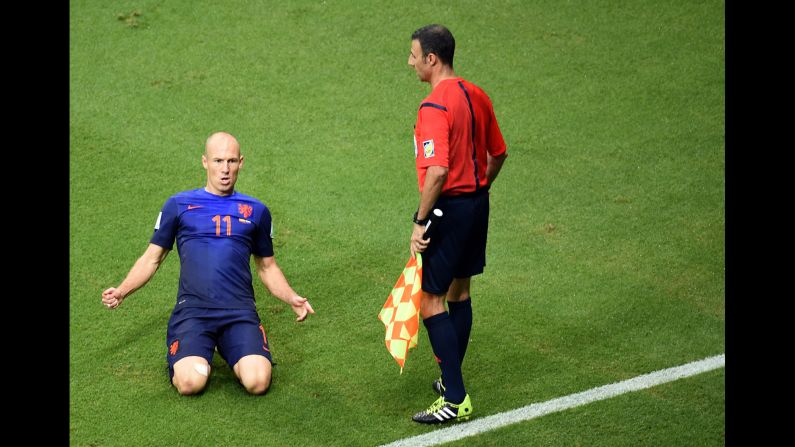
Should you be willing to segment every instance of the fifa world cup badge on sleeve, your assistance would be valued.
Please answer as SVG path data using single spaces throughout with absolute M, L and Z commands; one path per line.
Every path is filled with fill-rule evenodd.
M 434 157 L 435 154 L 434 149 L 434 143 L 432 139 L 431 140 L 427 140 L 422 143 L 425 158 L 430 158 Z

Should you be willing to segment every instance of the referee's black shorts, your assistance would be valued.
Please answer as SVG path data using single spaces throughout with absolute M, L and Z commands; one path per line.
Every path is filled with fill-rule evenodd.
M 431 242 L 422 254 L 423 269 L 422 286 L 423 291 L 438 295 L 446 294 L 454 278 L 466 278 L 482 273 L 485 266 L 485 253 L 487 237 L 489 212 L 489 195 L 487 187 L 476 192 L 457 196 L 441 196 L 433 207 L 443 210 L 443 216 L 431 237 Z

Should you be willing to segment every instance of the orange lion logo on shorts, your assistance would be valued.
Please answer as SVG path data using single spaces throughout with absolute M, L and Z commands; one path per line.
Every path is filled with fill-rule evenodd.
M 170 355 L 174 356 L 179 348 L 179 340 L 175 340 L 170 346 L 169 351 Z

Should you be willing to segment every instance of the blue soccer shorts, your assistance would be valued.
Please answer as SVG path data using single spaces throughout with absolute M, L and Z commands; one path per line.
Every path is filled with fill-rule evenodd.
M 486 188 L 477 192 L 458 196 L 441 196 L 433 207 L 443 210 L 443 216 L 436 227 L 426 250 L 422 254 L 423 268 L 422 291 L 438 295 L 446 294 L 454 278 L 466 278 L 482 273 L 486 264 L 486 248 L 489 213 L 489 194 Z
M 266 334 L 256 310 L 250 309 L 224 309 L 189 307 L 181 307 L 173 311 L 169 320 L 166 339 L 167 349 L 166 355 L 169 368 L 169 375 L 173 379 L 174 365 L 178 360 L 188 356 L 198 356 L 204 358 L 211 365 L 215 347 L 226 362 L 231 368 L 245 355 L 262 355 L 272 363 L 272 358 Z

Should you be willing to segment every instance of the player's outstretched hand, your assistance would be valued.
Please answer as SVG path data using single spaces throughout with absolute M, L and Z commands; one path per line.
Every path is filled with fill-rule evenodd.
M 107 308 L 111 310 L 116 308 L 122 303 L 123 299 L 121 292 L 117 288 L 111 287 L 102 292 L 102 302 Z
M 309 314 L 315 314 L 315 312 L 307 299 L 296 295 L 296 296 L 292 298 L 290 304 L 293 310 L 297 316 L 296 321 L 300 322 L 305 320 Z

